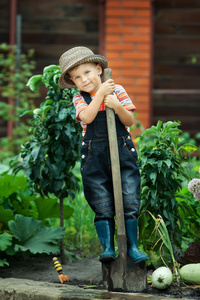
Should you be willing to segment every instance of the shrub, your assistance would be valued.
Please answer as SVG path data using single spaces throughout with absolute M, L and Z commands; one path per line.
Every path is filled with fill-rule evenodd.
M 148 241 L 150 234 L 153 230 L 154 226 L 153 222 L 145 211 L 150 211 L 154 216 L 161 215 L 167 227 L 172 244 L 181 245 L 181 234 L 179 225 L 181 221 L 178 210 L 178 204 L 176 200 L 176 196 L 182 187 L 182 184 L 185 179 L 189 180 L 190 178 L 187 167 L 183 163 L 182 153 L 192 152 L 196 150 L 196 146 L 189 144 L 184 144 L 178 147 L 179 138 L 178 137 L 181 131 L 178 127 L 180 123 L 170 121 L 164 124 L 160 121 L 158 121 L 157 126 L 153 126 L 145 131 L 141 136 L 141 139 L 139 145 L 139 166 L 141 170 L 141 211 L 140 224 L 141 229 L 140 236 L 145 250 L 149 248 L 150 240 Z M 148 134 L 148 142 L 142 142 Z
M 74 94 L 77 93 L 77 89 L 60 89 L 58 85 L 58 79 L 61 75 L 61 71 L 59 67 L 54 64 L 44 68 L 42 75 L 36 75 L 30 78 L 27 84 L 33 91 L 37 91 L 42 83 L 48 88 L 47 95 L 44 102 L 41 103 L 40 108 L 33 110 L 26 110 L 20 115 L 33 114 L 32 125 L 31 129 L 32 137 L 27 143 L 23 145 L 20 155 L 22 159 L 22 163 L 14 168 L 17 171 L 24 167 L 27 176 L 29 177 L 34 188 L 42 196 L 48 196 L 50 192 L 60 199 L 60 226 L 64 227 L 63 206 L 63 200 L 69 195 L 73 198 L 79 187 L 78 182 L 78 177 L 74 175 L 73 170 L 76 162 L 80 157 L 81 127 L 79 123 L 75 121 L 76 114 L 72 99 Z M 64 239 L 61 243 L 61 261 L 65 264 L 64 245 Z

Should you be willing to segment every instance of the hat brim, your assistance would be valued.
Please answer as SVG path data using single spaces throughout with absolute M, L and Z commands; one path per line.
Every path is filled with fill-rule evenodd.
M 74 83 L 70 79 L 65 77 L 66 73 L 71 69 L 81 64 L 86 63 L 94 62 L 99 63 L 102 67 L 102 71 L 106 68 L 107 68 L 108 63 L 107 59 L 103 56 L 99 55 L 92 55 L 87 57 L 86 57 L 77 61 L 69 66 L 67 68 L 62 74 L 58 81 L 58 84 L 61 89 L 69 88 L 73 88 L 76 87 Z

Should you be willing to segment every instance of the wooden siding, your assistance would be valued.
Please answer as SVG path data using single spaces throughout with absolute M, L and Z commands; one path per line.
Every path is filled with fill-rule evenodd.
M 154 65 L 153 88 L 153 122 L 156 123 L 159 119 L 164 121 L 173 120 L 182 121 L 181 130 L 190 132 L 193 137 L 200 129 L 200 2 L 193 0 L 154 0 Z
M 122 84 L 126 90 L 136 107 L 137 117 L 145 127 L 149 127 L 151 123 L 151 106 L 150 101 L 151 79 L 151 29 L 151 1 L 149 0 L 138 1 L 124 0 L 106 0 L 105 27 L 105 55 L 109 62 L 109 66 L 113 71 L 113 77 L 116 83 Z
M 72 47 L 81 45 L 89 48 L 96 53 L 98 53 L 98 42 L 99 36 L 98 21 L 98 0 L 34 0 L 17 0 L 17 14 L 20 14 L 22 19 L 21 37 L 22 47 L 22 52 L 25 54 L 28 49 L 34 49 L 35 51 L 36 70 L 33 72 L 36 74 L 41 74 L 45 66 L 52 64 L 58 64 L 58 60 L 62 53 Z M 5 0 L 0 0 L 0 43 L 9 43 L 10 25 L 10 9 L 11 1 Z M 5 136 L 7 131 L 6 123 L 0 122 L 0 136 Z M 46 88 L 41 89 L 43 100 L 46 93 Z M 41 100 L 38 99 L 36 103 L 38 105 Z

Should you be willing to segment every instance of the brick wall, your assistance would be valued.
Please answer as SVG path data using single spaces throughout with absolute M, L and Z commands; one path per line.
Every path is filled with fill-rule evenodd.
M 152 46 L 152 33 L 151 0 L 107 0 L 105 10 L 105 55 L 113 72 L 113 78 L 115 82 L 123 85 L 136 107 L 137 117 L 139 119 L 143 126 L 148 127 L 151 125 L 151 76 Z

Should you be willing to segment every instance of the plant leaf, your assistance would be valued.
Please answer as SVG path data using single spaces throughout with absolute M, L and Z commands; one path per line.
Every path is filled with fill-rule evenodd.
M 14 219 L 14 215 L 12 210 L 10 209 L 4 209 L 3 206 L 0 206 L 0 222 L 7 225 L 9 221 Z
M 188 143 L 185 144 L 181 146 L 180 147 L 179 149 L 180 151 L 184 151 L 185 153 L 189 152 L 187 153 L 192 153 L 198 150 L 198 146 L 197 148 L 195 145 Z
M 6 198 L 8 197 L 18 190 L 24 191 L 29 185 L 25 176 L 15 176 L 11 174 L 9 174 L 2 176 L 0 179 L 0 198 Z
M 43 83 L 44 83 L 44 76 L 42 75 L 35 75 L 33 76 L 28 80 L 27 85 L 33 92 L 34 90 L 34 92 L 39 90 L 39 86 Z
M 15 238 L 19 240 L 19 244 L 15 244 L 15 251 L 25 251 L 29 250 L 32 254 L 41 253 L 49 253 L 53 252 L 58 251 L 58 247 L 54 244 L 57 244 L 59 240 L 63 235 L 65 231 L 64 228 L 57 228 L 45 227 L 42 221 L 37 220 L 32 217 L 25 217 L 21 215 L 16 215 L 15 220 L 9 222 L 9 227 Z
M 33 110 L 24 110 L 20 113 L 20 117 L 24 117 L 22 116 L 29 114 L 33 114 Z
M 9 246 L 12 244 L 12 235 L 6 232 L 4 232 L 4 233 L 0 235 L 0 251 L 5 251 L 8 247 Z
M 38 219 L 42 220 L 46 218 L 60 218 L 60 204 L 59 204 L 57 199 L 49 198 L 39 198 L 34 200 L 37 207 L 38 215 Z M 70 218 L 73 213 L 74 210 L 70 207 L 67 205 L 63 205 L 64 220 Z

